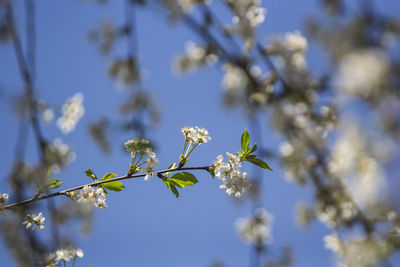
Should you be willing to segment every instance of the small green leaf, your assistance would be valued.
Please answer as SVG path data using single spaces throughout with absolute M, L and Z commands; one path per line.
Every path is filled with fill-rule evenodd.
M 176 185 L 170 184 L 170 188 L 173 193 L 175 194 L 176 198 L 180 197 L 179 196 L 179 193 L 175 186 Z
M 97 177 L 91 169 L 90 168 L 86 170 L 85 169 L 85 173 L 87 176 L 95 181 L 99 180 L 98 179 Z
M 123 184 L 119 181 L 112 181 L 114 182 L 110 182 L 102 184 L 103 187 L 112 191 L 120 191 L 124 189 L 125 188 Z
M 256 158 L 246 158 L 246 160 L 262 168 L 272 171 L 272 170 L 267 163 L 266 164 L 263 160 Z
M 176 198 L 180 197 L 179 196 L 179 193 L 175 186 L 176 184 L 175 182 L 167 180 L 163 180 L 164 184 L 170 189 L 171 189 L 172 193 L 175 194 Z
M 117 174 L 112 173 L 108 173 L 104 175 L 101 180 L 102 181 L 108 180 L 117 176 Z
M 242 132 L 241 140 L 241 144 L 242 150 L 244 153 L 248 151 L 249 141 L 250 139 L 249 134 L 246 129 L 245 129 L 243 133 Z
M 255 143 L 254 145 L 251 149 L 249 153 L 250 154 L 256 151 L 257 150 L 257 146 Z
M 256 155 L 252 154 L 248 155 L 245 157 L 245 160 L 249 161 L 251 159 L 255 159 L 256 157 Z
M 197 183 L 198 181 L 194 175 L 190 173 L 186 172 L 181 172 L 174 174 L 170 179 L 180 184 L 191 186 Z
M 46 185 L 48 189 L 54 189 L 60 187 L 62 185 L 62 181 L 57 179 L 51 178 L 47 180 L 47 185 Z
M 168 182 L 173 185 L 177 186 L 183 189 L 184 189 L 184 187 L 185 185 L 178 180 L 173 180 L 175 179 L 168 178 Z

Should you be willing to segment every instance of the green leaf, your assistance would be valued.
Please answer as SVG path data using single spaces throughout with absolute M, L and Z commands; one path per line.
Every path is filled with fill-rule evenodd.
M 101 180 L 102 181 L 108 180 L 117 176 L 117 174 L 112 173 L 108 173 L 104 175 Z
M 62 185 L 62 181 L 57 179 L 51 178 L 47 180 L 47 185 L 46 185 L 48 189 L 54 189 L 60 187 Z
M 172 193 L 175 194 L 176 198 L 180 197 L 179 196 L 179 193 L 175 186 L 176 184 L 175 182 L 167 180 L 163 180 L 164 184 L 170 189 L 171 189 Z
M 256 155 L 252 154 L 248 155 L 245 157 L 245 160 L 249 161 L 251 159 L 255 159 L 256 157 Z
M 257 146 L 255 143 L 254 145 L 251 149 L 249 153 L 250 154 L 251 154 L 257 150 Z
M 260 159 L 256 158 L 246 158 L 246 160 L 262 168 L 272 171 L 272 170 L 267 163 Z
M 244 153 L 248 151 L 249 141 L 250 139 L 249 134 L 246 129 L 245 129 L 243 133 L 242 132 L 241 140 L 241 144 L 242 150 Z
M 86 170 L 85 169 L 85 173 L 87 176 L 95 181 L 99 180 L 98 179 L 97 177 L 91 169 L 90 168 Z
M 112 181 L 114 182 L 110 182 L 102 184 L 102 188 L 103 187 L 112 191 L 120 191 L 124 189 L 125 188 L 123 184 L 119 181 Z
M 179 196 L 179 193 L 175 186 L 176 185 L 170 184 L 170 188 L 173 193 L 175 194 L 176 198 L 180 197 Z
M 174 174 L 171 178 L 167 178 L 177 183 L 182 185 L 186 185 L 191 186 L 197 183 L 198 181 L 194 175 L 190 173 L 186 172 L 181 172 Z

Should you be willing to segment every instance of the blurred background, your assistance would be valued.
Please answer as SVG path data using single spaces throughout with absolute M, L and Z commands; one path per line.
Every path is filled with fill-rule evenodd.
M 61 190 L 92 182 L 83 172 L 89 167 L 100 177 L 106 173 L 126 174 L 131 158 L 122 145 L 129 139 L 139 137 L 150 139 L 162 170 L 177 161 L 184 145 L 183 126 L 199 126 L 208 130 L 212 140 L 197 147 L 186 164 L 193 167 L 210 165 L 220 154 L 240 152 L 240 137 L 245 128 L 250 134 L 250 144 L 258 143 L 257 155 L 271 166 L 272 172 L 246 164 L 242 167 L 252 185 L 244 196 L 237 199 L 220 190 L 221 181 L 200 170 L 192 171 L 200 183 L 181 190 L 179 199 L 157 178 L 124 180 L 125 190 L 107 194 L 107 208 L 85 211 L 63 196 L 10 210 L 1 219 L 0 266 L 44 266 L 43 257 L 70 244 L 84 252 L 84 257 L 76 259 L 75 266 L 233 266 L 382 266 L 400 266 L 400 233 L 398 163 L 398 144 L 400 135 L 399 74 L 400 3 L 396 0 L 376 1 L 305 0 L 301 1 L 212 0 L 48 1 L 14 1 L 0 0 L 0 76 L 1 168 L 0 193 L 9 193 L 8 204 L 32 197 L 46 178 L 44 173 L 51 166 L 51 177 L 62 180 Z M 26 214 L 39 213 L 46 215 L 45 230 L 26 230 L 22 223 Z

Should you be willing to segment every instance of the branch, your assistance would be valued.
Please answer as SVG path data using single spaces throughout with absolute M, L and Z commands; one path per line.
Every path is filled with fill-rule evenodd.
M 40 200 L 47 199 L 62 195 L 66 195 L 70 192 L 76 191 L 85 187 L 86 186 L 90 186 L 92 187 L 111 182 L 123 180 L 128 179 L 132 179 L 146 176 L 146 173 L 142 173 L 144 174 L 126 175 L 103 181 L 99 181 L 88 184 L 78 186 L 63 190 L 53 193 L 45 195 L 39 197 L 35 196 L 29 199 L 7 205 L 0 209 L 0 211 L 32 203 Z M 178 167 L 164 170 L 156 172 L 157 176 L 158 176 L 164 173 L 185 170 L 204 170 L 208 171 L 211 166 L 203 166 L 201 167 L 184 167 L 186 168 Z

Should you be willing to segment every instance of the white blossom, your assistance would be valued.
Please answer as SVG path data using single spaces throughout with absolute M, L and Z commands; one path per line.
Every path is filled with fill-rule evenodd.
M 67 134 L 73 130 L 74 130 L 76 125 L 81 118 L 84 114 L 85 111 L 82 102 L 83 104 L 83 95 L 80 93 L 76 93 L 75 95 L 70 98 L 68 98 L 66 102 L 62 107 L 62 116 L 57 120 L 57 124 L 58 126 L 64 134 Z
M 245 172 L 241 173 L 239 169 L 238 169 L 240 162 L 234 155 L 228 153 L 228 157 L 230 154 L 230 159 L 229 163 L 224 163 L 222 154 L 218 156 L 217 161 L 213 162 L 214 174 L 217 178 L 223 182 L 223 185 L 220 186 L 220 189 L 226 189 L 226 193 L 229 195 L 233 195 L 237 198 L 241 197 L 247 190 L 250 186 L 250 183 L 246 179 L 247 173 Z
M 253 215 L 245 218 L 241 218 L 237 219 L 235 223 L 237 230 L 242 238 L 248 243 L 265 244 L 272 242 L 271 231 L 271 226 L 273 219 L 272 215 L 262 208 L 257 208 Z
M 82 203 L 87 206 L 90 207 L 94 206 L 103 209 L 107 207 L 106 200 L 106 196 L 104 191 L 103 188 L 97 188 L 96 190 L 91 186 L 85 185 L 80 192 L 81 193 L 77 196 L 78 198 L 78 203 Z
M 146 181 L 148 181 L 149 180 L 151 176 L 156 176 L 157 174 L 154 170 L 159 164 L 159 162 L 156 157 L 156 155 L 154 152 L 150 152 L 148 155 L 148 159 L 147 157 L 145 161 L 146 163 L 146 167 L 142 170 L 147 173 L 144 179 Z
M 207 143 L 212 138 L 209 136 L 209 132 L 204 128 L 200 128 L 196 126 L 194 127 L 190 127 L 186 126 L 180 130 L 182 131 L 182 132 L 185 137 L 185 141 L 188 142 L 201 144 L 202 143 Z
M 59 249 L 49 255 L 48 256 L 46 260 L 47 265 L 45 266 L 50 267 L 57 266 L 61 262 L 59 261 L 68 262 L 71 260 L 75 260 L 77 257 L 82 258 L 83 258 L 84 254 L 82 250 L 79 248 L 75 249 L 71 246 L 67 246 L 69 247 L 63 249 Z
M 28 215 L 27 214 L 26 219 L 23 223 L 23 225 L 26 225 L 26 229 L 28 229 L 32 227 L 32 230 L 34 230 L 37 228 L 41 229 L 39 230 L 44 230 L 45 228 L 44 224 L 45 220 L 45 218 L 41 212 L 37 215 L 33 214 L 32 215 Z

